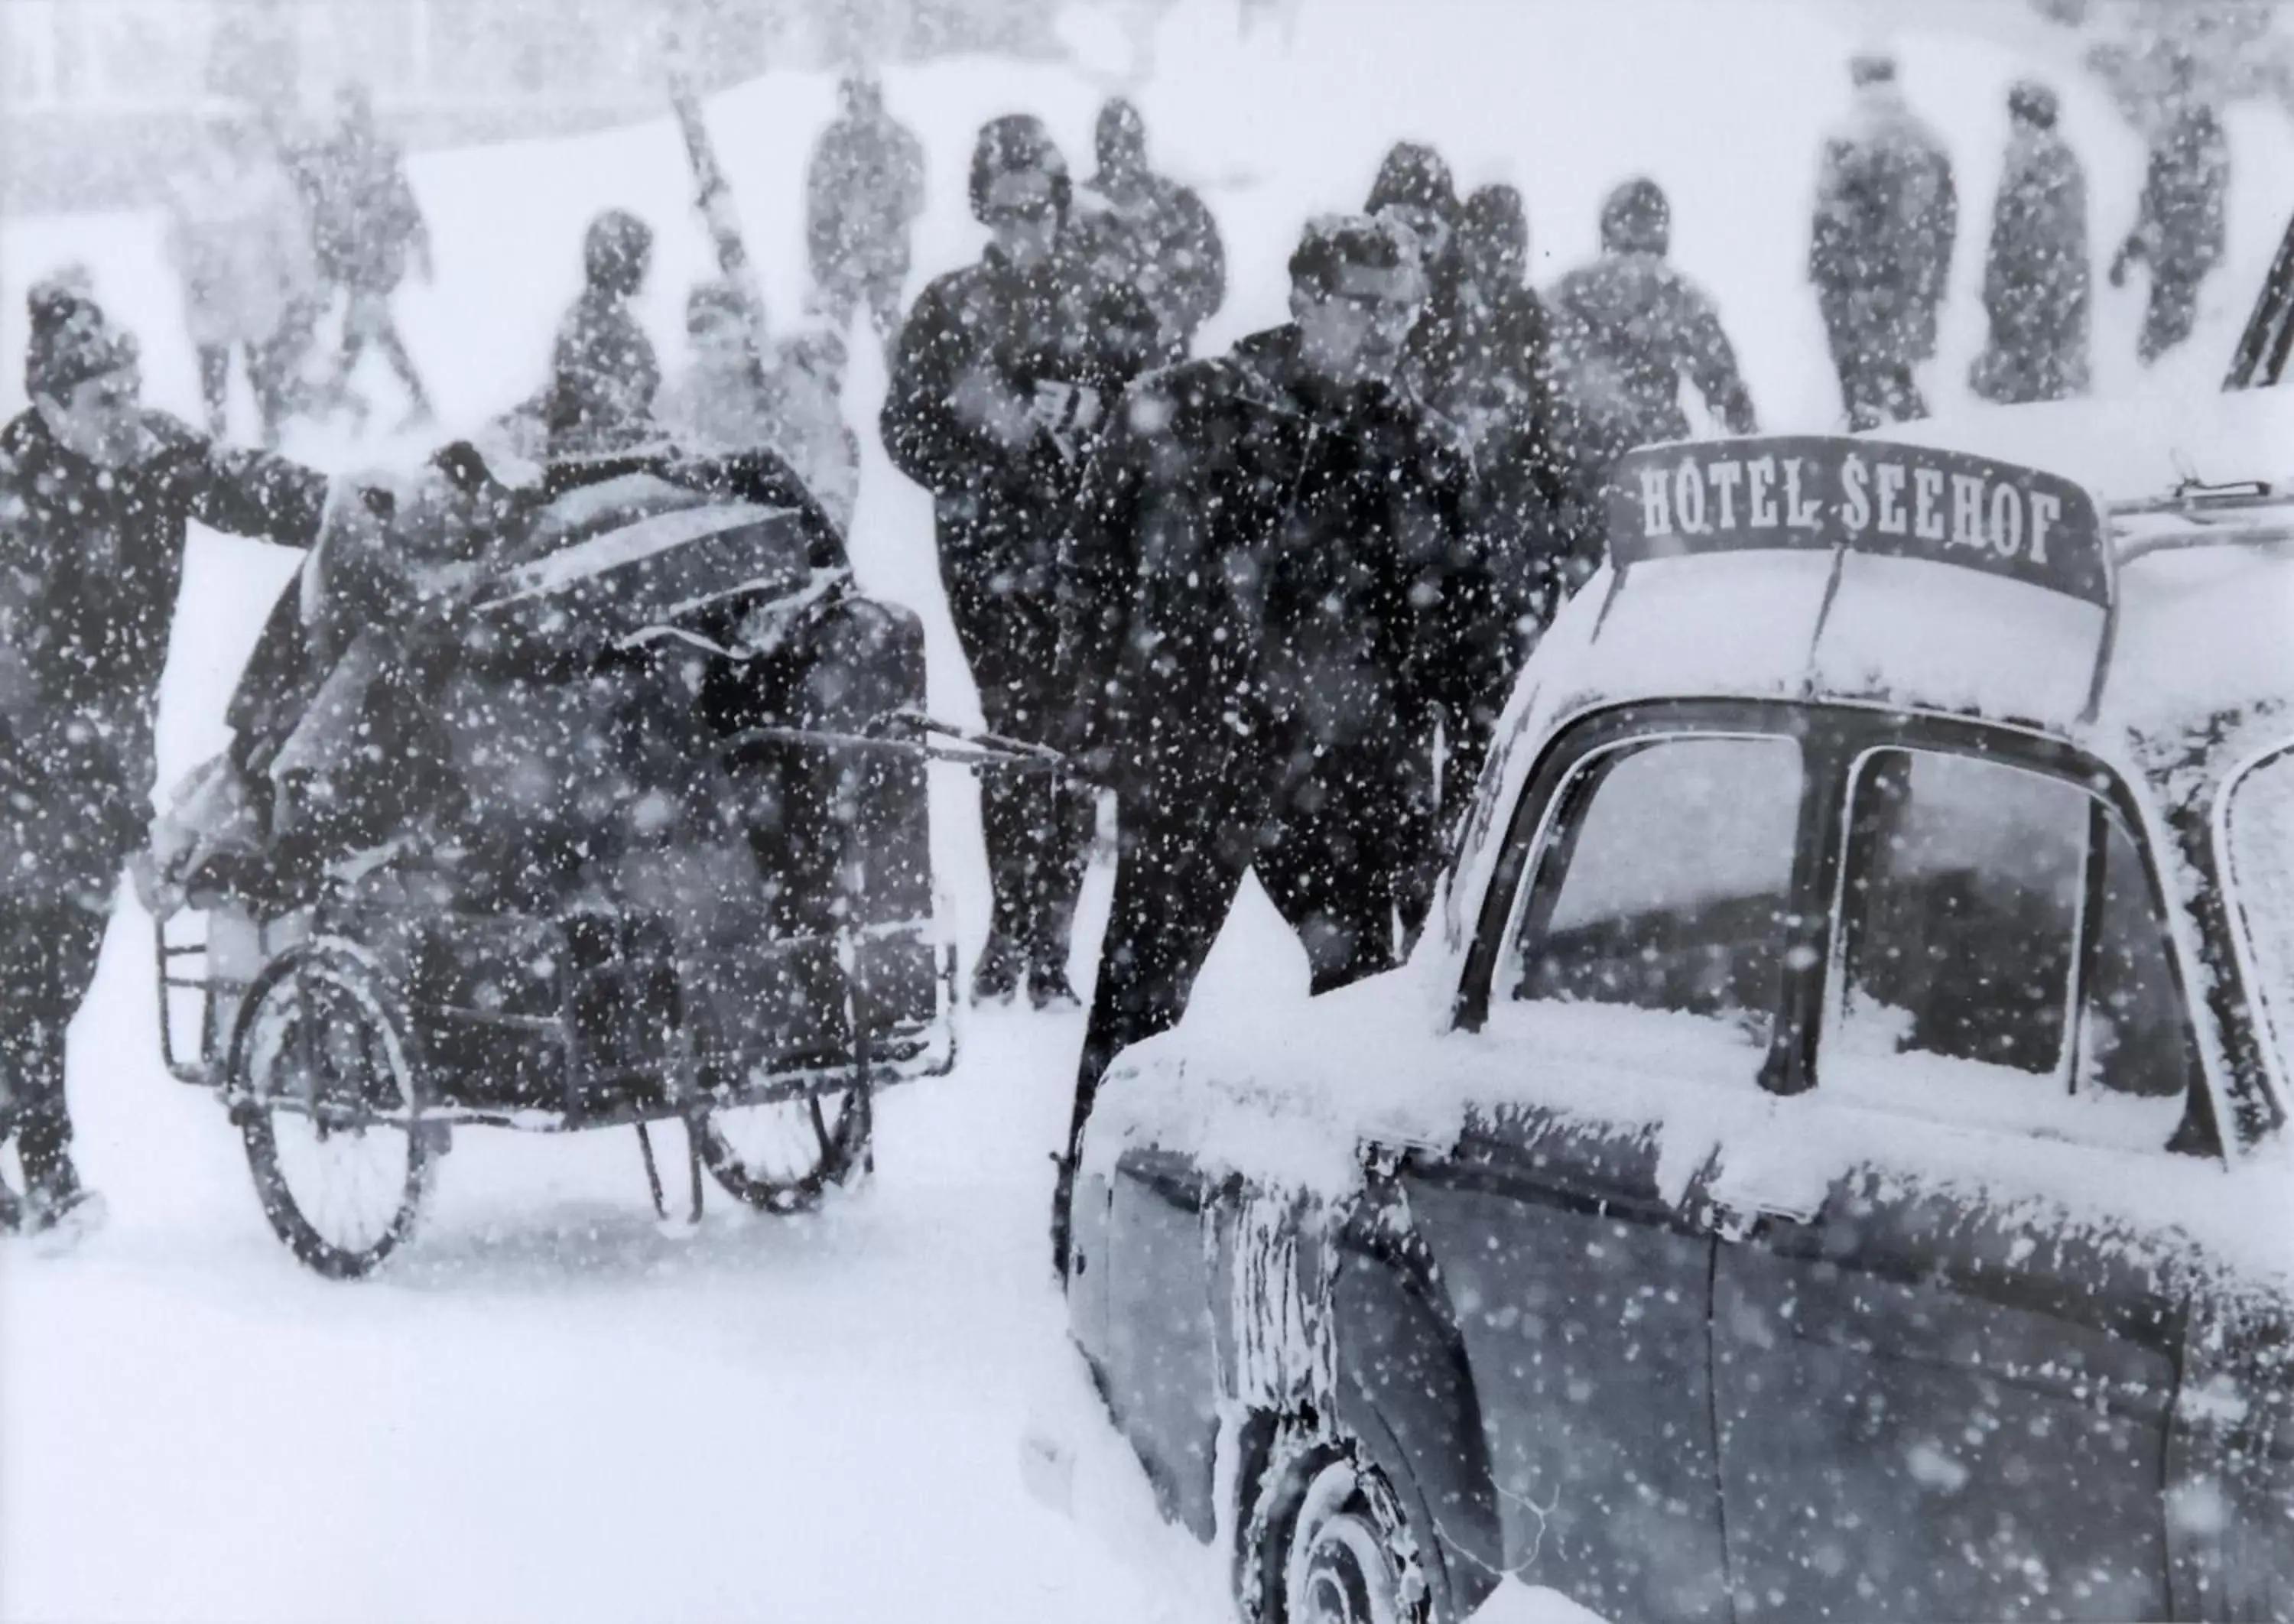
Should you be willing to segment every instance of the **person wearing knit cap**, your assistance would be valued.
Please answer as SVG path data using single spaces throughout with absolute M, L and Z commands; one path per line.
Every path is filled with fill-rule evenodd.
M 1950 159 L 1938 136 L 1911 111 L 1899 88 L 1892 58 L 1866 53 L 1851 61 L 1854 103 L 1848 123 L 1827 137 L 1821 154 L 1808 272 L 1818 295 L 1851 428 L 1860 430 L 1927 415 L 1913 369 L 1934 355 L 1940 306 L 1947 287 L 1957 226 L 1957 197 Z
M 24 383 L 31 405 L 0 430 L 0 1140 L 13 1138 L 27 1182 L 26 1201 L 0 1216 L 35 1229 L 90 1222 L 97 1212 L 77 1178 L 64 1092 L 65 1032 L 91 983 L 123 859 L 141 844 L 154 778 L 152 730 L 191 520 L 219 531 L 306 548 L 317 536 L 329 491 L 323 476 L 266 453 L 226 448 L 141 403 L 137 346 L 85 293 L 46 281 L 30 289 Z
M 1450 166 L 1436 150 L 1426 144 L 1407 141 L 1395 143 L 1385 155 L 1364 206 L 1367 214 L 1397 222 L 1418 239 L 1428 286 L 1427 304 L 1411 337 L 1407 383 L 1428 402 L 1444 397 L 1453 388 L 1463 359 L 1459 304 L 1460 271 L 1454 246 L 1462 212 Z
M 2008 100 L 2011 128 L 1988 245 L 1982 296 L 1989 322 L 1989 341 L 1970 371 L 1971 388 L 1981 397 L 2003 403 L 2053 400 L 2086 393 L 2089 376 L 2090 280 L 2087 185 L 2083 166 L 2056 128 L 2057 101 L 2051 88 L 2024 80 L 2012 87 Z
M 1164 338 L 1183 353 L 1191 349 L 1195 333 L 1224 301 L 1225 251 L 1216 222 L 1196 191 L 1155 172 L 1149 164 L 1144 122 L 1135 104 L 1119 96 L 1103 104 L 1095 124 L 1096 172 L 1078 192 L 1078 209 L 1091 227 L 1105 238 L 1115 258 L 1115 272 L 1138 288 L 1159 318 Z
M 987 124 L 976 142 L 967 186 L 974 215 L 991 232 L 980 262 L 938 279 L 923 292 L 901 329 L 879 426 L 894 466 L 933 493 L 940 571 L 956 630 L 991 730 L 1045 743 L 1065 707 L 1053 672 L 1056 632 L 1049 586 L 1057 541 L 1122 389 L 1143 372 L 1176 356 L 1138 291 L 1101 272 L 1069 229 L 1073 191 L 1065 161 L 1039 119 L 1015 114 Z M 973 971 L 974 998 L 1000 1003 L 1024 987 L 1038 1008 L 1072 1003 L 1066 961 L 1094 809 L 1087 800 L 1041 774 L 1000 774 L 982 784 L 982 815 L 994 901 L 988 936 Z
M 1467 469 L 1400 377 L 1427 286 L 1417 237 L 1389 219 L 1351 215 L 1311 220 L 1289 261 L 1291 322 L 1241 340 L 1228 354 L 1159 371 L 1135 385 L 1102 449 L 1062 549 L 1062 684 L 1074 708 L 1067 742 L 1115 789 L 1120 851 L 1053 1217 L 1054 1260 L 1065 1269 L 1065 1223 L 1076 1157 L 1102 1075 L 1117 1052 L 1176 1023 L 1246 875 L 1252 873 L 1303 944 L 1314 991 L 1338 987 L 1390 966 L 1425 917 L 1411 881 L 1440 838 L 1414 762 L 1418 720 L 1438 706 L 1451 727 L 1450 769 L 1465 784 L 1476 778 L 1505 675 L 1484 640 L 1489 589 L 1463 518 Z
M 1708 294 L 1670 263 L 1670 200 L 1654 180 L 1637 176 L 1613 190 L 1600 214 L 1601 257 L 1561 277 L 1548 294 L 1563 411 L 1575 462 L 1570 478 L 1576 508 L 1594 514 L 1610 460 L 1636 445 L 1688 437 L 1691 426 L 1679 399 L 1685 377 L 1729 434 L 1757 433 L 1757 418 L 1717 308 Z
M 819 304 L 831 329 L 842 339 L 856 306 L 865 305 L 879 340 L 891 351 L 899 324 L 901 296 L 910 264 L 910 231 L 924 204 L 924 161 L 920 142 L 884 106 L 881 85 L 871 74 L 848 76 L 839 85 L 840 116 L 822 132 L 807 169 L 807 245 Z
M 556 339 L 546 410 L 549 456 L 587 455 L 623 450 L 656 437 L 652 405 L 662 378 L 653 344 L 629 305 L 647 280 L 651 263 L 654 233 L 645 222 L 622 209 L 608 209 L 591 221 L 583 240 L 584 288 L 561 324 Z

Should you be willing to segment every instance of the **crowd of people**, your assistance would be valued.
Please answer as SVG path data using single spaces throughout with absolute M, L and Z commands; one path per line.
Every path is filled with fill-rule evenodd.
M 1112 790 L 1119 857 L 1076 1093 L 1075 1133 L 1115 1052 L 1177 1020 L 1244 875 L 1253 872 L 1303 942 L 1317 991 L 1385 969 L 1410 949 L 1512 678 L 1559 600 L 1598 560 L 1606 469 L 1630 447 L 1689 434 L 1684 384 L 1727 433 L 1757 433 L 1758 417 L 1714 301 L 1671 260 L 1671 203 L 1654 180 L 1626 179 L 1601 207 L 1598 257 L 1533 289 L 1525 199 L 1505 184 L 1460 194 L 1443 157 L 1417 142 L 1392 147 L 1358 210 L 1308 221 L 1289 261 L 1289 321 L 1208 357 L 1192 353 L 1227 294 L 1224 246 L 1201 197 L 1154 168 L 1139 110 L 1110 100 L 1095 123 L 1095 172 L 1079 182 L 1041 120 L 1011 114 L 980 130 L 965 183 L 985 249 L 900 307 L 925 181 L 921 146 L 858 75 L 813 151 L 805 190 L 814 322 L 777 340 L 753 288 L 728 276 L 689 290 L 687 369 L 668 379 L 632 303 L 651 273 L 653 230 L 621 209 L 593 220 L 582 243 L 583 289 L 560 325 L 545 386 L 500 425 L 514 450 L 548 460 L 655 443 L 777 450 L 840 525 L 851 517 L 860 452 L 842 402 L 848 329 L 863 311 L 889 360 L 880 436 L 894 467 L 931 494 L 941 585 L 989 728 L 1070 759 L 1075 774 L 990 776 L 981 793 L 993 905 L 972 996 L 1070 1006 L 1071 930 L 1102 788 Z M 325 139 L 297 144 L 255 119 L 219 114 L 168 206 L 208 420 L 205 435 L 141 406 L 135 346 L 69 278 L 34 289 L 26 412 L 0 433 L 0 820 L 20 870 L 0 897 L 0 1133 L 15 1135 L 37 1224 L 81 1207 L 62 1100 L 62 1030 L 88 987 L 118 864 L 138 840 L 150 785 L 150 724 L 188 519 L 305 546 L 317 531 L 326 482 L 267 452 L 226 448 L 225 408 L 233 364 L 244 367 L 268 446 L 295 412 L 360 410 L 352 373 L 370 345 L 394 367 L 419 418 L 428 402 L 391 311 L 404 276 L 430 273 L 427 236 L 399 153 L 354 89 Z M 1854 428 L 1924 415 L 1916 369 L 1933 357 L 1957 227 L 1957 187 L 1945 148 L 1909 108 L 1891 59 L 1853 61 L 1854 112 L 1821 153 L 1807 267 Z M 2090 344 L 2087 184 L 2046 85 L 2017 84 L 1981 292 L 1989 330 L 1970 384 L 2001 402 L 2058 399 L 2086 388 Z M 2217 118 L 2193 101 L 2157 134 L 2136 226 L 2109 270 L 2149 267 L 2145 361 L 2189 336 L 2196 287 L 2221 255 L 2226 159 Z

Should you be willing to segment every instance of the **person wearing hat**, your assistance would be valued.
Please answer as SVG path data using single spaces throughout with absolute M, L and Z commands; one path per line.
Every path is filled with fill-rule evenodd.
M 1429 403 L 1445 397 L 1455 385 L 1458 370 L 1466 363 L 1460 307 L 1461 269 L 1456 245 L 1462 212 L 1450 166 L 1432 146 L 1408 141 L 1395 143 L 1385 155 L 1363 207 L 1370 215 L 1393 220 L 1417 239 L 1428 282 L 1427 302 L 1410 337 L 1403 380 Z
M 31 289 L 24 383 L 31 405 L 0 431 L 0 1140 L 13 1137 L 28 1188 L 22 1209 L 0 1214 L 32 1230 L 92 1222 L 100 1213 L 77 1176 L 64 1092 L 65 1030 L 90 986 L 123 858 L 142 843 L 154 772 L 152 730 L 191 520 L 223 532 L 306 548 L 317 537 L 329 491 L 322 475 L 266 453 L 226 448 L 141 403 L 137 347 L 85 293 L 45 282 Z
M 2079 159 L 2056 129 L 2058 100 L 2051 88 L 2025 80 L 2012 87 L 2008 99 L 2011 131 L 1993 215 L 1981 295 L 1989 321 L 1989 341 L 1970 371 L 1971 387 L 1981 397 L 2003 403 L 2054 400 L 2086 393 L 2089 376 L 2090 279 L 2087 179 Z
M 1427 290 L 1418 238 L 1393 220 L 1350 215 L 1311 221 L 1289 262 L 1291 322 L 1241 341 L 1228 355 L 1168 369 L 1136 384 L 1117 415 L 1063 547 L 1058 591 L 1062 618 L 1062 686 L 1074 697 L 1070 743 L 1116 792 L 1119 840 L 1117 873 L 1054 1212 L 1054 1247 L 1064 1271 L 1066 1196 L 1100 1076 L 1119 1050 L 1175 1024 L 1246 873 L 1252 873 L 1302 940 L 1318 993 L 1393 965 L 1416 928 L 1407 887 L 1423 850 L 1439 838 L 1414 790 L 1411 719 L 1438 702 L 1457 719 L 1450 764 L 1461 783 L 1476 778 L 1506 674 L 1482 637 L 1488 589 L 1463 516 L 1465 468 L 1400 377 Z
M 1053 670 L 1057 633 L 1049 591 L 1057 542 L 1122 389 L 1142 373 L 1173 358 L 1152 311 L 1135 290 L 1098 272 L 1067 230 L 1072 193 L 1066 164 L 1038 119 L 1020 114 L 993 120 L 980 132 L 969 179 L 972 211 L 991 234 L 980 262 L 931 282 L 904 321 L 879 426 L 893 465 L 933 494 L 940 569 L 953 622 L 991 730 L 1044 744 L 1064 708 Z M 988 775 L 980 795 L 994 905 L 988 935 L 973 972 L 974 998 L 999 1003 L 1024 987 L 1038 1008 L 1072 1003 L 1066 963 L 1093 810 L 1087 800 L 1039 774 Z
M 1182 354 L 1191 350 L 1196 331 L 1223 304 L 1225 290 L 1225 251 L 1216 222 L 1196 191 L 1155 172 L 1149 165 L 1143 120 L 1135 104 L 1119 96 L 1105 102 L 1096 118 L 1094 140 L 1098 170 L 1078 191 L 1078 211 L 1110 239 L 1122 278 L 1139 289 L 1159 318 L 1164 340 Z
M 584 288 L 557 330 L 544 414 L 549 457 L 579 456 L 626 450 L 656 436 L 652 404 L 662 378 L 654 346 L 629 305 L 646 280 L 651 264 L 653 232 L 644 221 L 622 209 L 609 209 L 595 218 L 585 231 L 583 248 Z
M 1901 92 L 1891 57 L 1863 53 L 1850 64 L 1854 102 L 1848 123 L 1826 139 L 1821 156 L 1809 262 L 1851 427 L 1859 430 L 1927 415 L 1913 369 L 1935 353 L 1940 306 L 1948 283 L 1957 225 L 1957 198 L 1950 159 L 1938 136 L 1911 111 Z
M 1686 377 L 1728 434 L 1755 434 L 1758 420 L 1714 301 L 1670 262 L 1670 200 L 1655 181 L 1638 176 L 1615 188 L 1600 215 L 1601 256 L 1560 278 L 1546 300 L 1554 323 L 1558 378 L 1576 464 L 1570 477 L 1581 501 L 1596 507 L 1609 461 L 1637 445 L 1688 437 L 1691 426 L 1680 402 L 1680 384 Z
M 885 110 L 880 84 L 871 74 L 846 77 L 839 85 L 840 116 L 821 133 L 807 170 L 807 244 L 819 304 L 832 330 L 843 337 L 856 306 L 865 304 L 879 341 L 891 347 L 899 323 L 901 295 L 910 264 L 910 231 L 924 204 L 924 161 L 918 138 Z

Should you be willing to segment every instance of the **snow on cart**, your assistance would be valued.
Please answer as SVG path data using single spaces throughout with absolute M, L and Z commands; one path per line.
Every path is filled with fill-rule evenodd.
M 532 489 L 506 488 L 461 447 L 411 483 L 344 506 L 273 613 L 231 703 L 232 748 L 195 775 L 157 827 L 146 885 L 159 905 L 163 1044 L 175 1075 L 218 1092 L 240 1130 L 264 1211 L 282 1241 L 321 1273 L 362 1276 L 408 1238 L 454 1129 L 482 1125 L 549 1132 L 635 1125 L 655 1207 L 666 1207 L 647 1124 L 685 1123 L 692 1213 L 700 1212 L 703 1173 L 757 1208 L 796 1211 L 868 1162 L 873 1090 L 952 1065 L 952 949 L 935 914 L 924 770 L 931 757 L 1042 767 L 989 741 L 951 750 L 922 718 L 925 662 L 916 618 L 856 589 L 835 529 L 770 454 L 700 459 L 669 452 L 556 466 Z

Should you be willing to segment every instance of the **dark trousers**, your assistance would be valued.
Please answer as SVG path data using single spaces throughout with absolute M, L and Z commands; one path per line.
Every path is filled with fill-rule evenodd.
M 28 1186 L 54 1194 L 69 1192 L 77 1185 L 69 1157 L 72 1133 L 65 1096 L 65 1034 L 94 978 L 109 911 L 86 897 L 58 895 L 36 897 L 0 897 L 0 1141 L 13 1135 Z
M 2194 328 L 2198 291 L 2205 271 L 2186 266 L 2152 264 L 2144 324 L 2138 343 L 2138 356 L 2146 364 L 2188 339 Z
M 337 379 L 337 391 L 345 391 L 368 343 L 377 345 L 418 410 L 427 410 L 428 403 L 424 384 L 395 326 L 389 291 L 353 287 L 347 289 Z
M 1393 751 L 1371 749 L 1312 753 L 1230 747 L 1198 771 L 1160 775 L 1162 783 L 1119 799 L 1119 858 L 1115 889 L 1079 1070 L 1065 1166 L 1071 1170 L 1099 1082 L 1119 1051 L 1175 1026 L 1187 1007 L 1196 978 L 1224 922 L 1245 874 L 1252 872 L 1307 950 L 1313 991 L 1319 995 L 1395 964 L 1395 915 L 1417 855 L 1409 843 L 1420 825 Z
M 904 256 L 896 262 L 889 258 L 820 267 L 817 272 L 821 306 L 833 331 L 842 337 L 857 306 L 866 305 L 873 330 L 888 352 L 894 347 L 901 319 L 900 297 L 908 268 Z
M 229 378 L 234 350 L 243 353 L 248 378 L 258 409 L 263 443 L 275 444 L 287 406 L 286 393 L 291 361 L 283 336 L 261 343 L 204 345 L 196 348 L 201 391 L 210 436 L 220 441 L 225 436 Z
M 1913 375 L 1915 343 L 1907 334 L 1910 321 L 1894 295 L 1853 292 L 1823 300 L 1830 351 L 1837 371 L 1851 430 L 1860 431 L 1928 417 L 1928 410 Z
M 1007 958 L 1021 974 L 1063 978 L 1094 816 L 1089 795 L 1043 771 L 989 768 L 981 775 L 982 824 L 992 894 L 991 926 L 983 962 Z M 984 719 L 990 731 L 1031 743 L 1052 743 L 1065 709 L 1053 687 L 1058 637 L 1047 605 L 1019 593 L 978 589 L 971 573 L 950 572 L 947 579 L 952 617 L 979 693 Z

